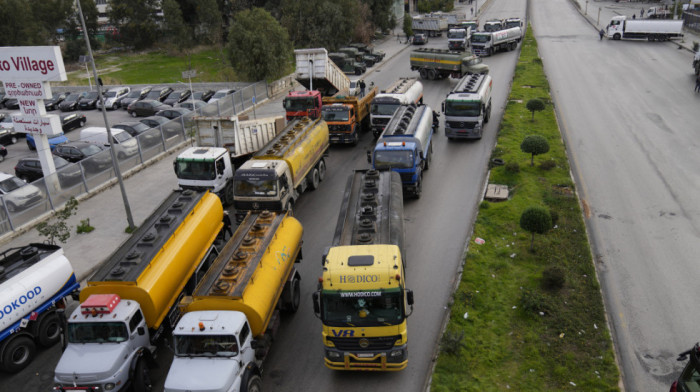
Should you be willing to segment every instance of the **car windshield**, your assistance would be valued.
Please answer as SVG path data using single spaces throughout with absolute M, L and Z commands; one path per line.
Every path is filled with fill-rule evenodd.
M 476 43 L 485 43 L 489 41 L 490 39 L 490 35 L 488 34 L 473 34 L 471 37 L 471 42 Z
M 118 343 L 126 341 L 129 338 L 126 325 L 121 322 L 93 322 L 89 323 L 68 323 L 67 332 L 67 338 L 69 343 Z
M 116 91 L 111 91 L 111 90 L 104 93 L 104 97 L 107 98 L 115 97 L 116 95 Z
M 380 150 L 375 152 L 374 163 L 375 168 L 379 170 L 395 168 L 412 168 L 414 161 L 413 151 L 405 150 Z
M 141 94 L 141 92 L 136 90 L 135 91 L 131 91 L 130 93 L 126 95 L 126 98 L 136 98 L 140 96 Z
M 246 197 L 253 196 L 275 196 L 277 193 L 277 182 L 275 178 L 269 177 L 267 178 L 261 178 L 257 179 L 247 178 L 242 178 L 234 180 L 234 195 Z
M 220 98 L 225 96 L 226 94 L 227 96 L 227 92 L 218 92 L 213 95 L 213 98 Z
M 58 169 L 64 167 L 70 164 L 68 161 L 58 156 L 53 156 L 55 168 Z
M 371 106 L 371 114 L 378 115 L 386 115 L 390 116 L 394 114 L 400 105 L 397 103 L 373 103 Z
M 64 102 L 72 102 L 78 100 L 81 95 L 77 94 L 72 94 L 68 96 L 67 96 Z
M 175 163 L 175 170 L 177 177 L 181 179 L 198 180 L 204 180 L 209 181 L 215 179 L 216 173 L 214 169 L 214 161 L 186 160 L 177 159 Z
M 481 114 L 481 101 L 459 101 L 449 100 L 445 102 L 445 116 L 456 116 L 477 117 Z
M 194 99 L 198 99 L 201 100 L 205 93 L 206 92 L 194 92 L 193 95 Z
M 0 182 L 0 190 L 4 193 L 8 193 L 13 191 L 25 185 L 25 182 L 16 177 L 13 176 L 1 181 Z
M 227 357 L 237 356 L 238 352 L 238 343 L 236 337 L 232 335 L 175 335 L 174 339 L 175 355 L 179 357 L 190 357 L 199 356 L 210 357 L 214 356 Z
M 160 90 L 152 90 L 146 97 L 146 99 L 159 99 L 160 97 Z
M 85 144 L 87 145 L 80 146 L 79 149 L 85 156 L 90 156 L 98 153 L 102 151 L 102 150 L 99 146 L 92 144 Z
M 130 127 L 137 133 L 141 133 L 151 128 L 147 125 L 143 123 L 136 123 L 138 124 L 134 124 Z
M 170 99 L 176 99 L 183 95 L 184 93 L 185 92 L 180 92 L 176 91 L 172 93 L 167 97 Z
M 125 131 L 123 132 L 118 132 L 114 134 L 114 138 L 117 142 L 122 143 L 128 140 L 133 137 L 127 132 Z
M 96 92 L 88 92 L 85 96 L 84 98 L 87 99 L 94 99 L 98 97 L 98 93 Z
M 369 291 L 323 291 L 321 295 L 322 320 L 324 324 L 331 326 L 361 326 L 365 327 L 374 326 L 397 325 L 404 321 L 402 294 L 401 289 L 396 289 Z

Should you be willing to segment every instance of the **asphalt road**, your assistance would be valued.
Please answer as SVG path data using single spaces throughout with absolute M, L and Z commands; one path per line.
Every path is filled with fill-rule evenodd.
M 666 391 L 685 363 L 675 362 L 677 354 L 690 348 L 698 339 L 699 315 L 693 311 L 700 267 L 696 259 L 700 250 L 697 196 L 700 190 L 700 165 L 697 112 L 700 99 L 693 91 L 692 54 L 678 48 L 674 43 L 599 40 L 595 28 L 585 21 L 568 0 L 554 0 L 545 2 L 531 2 L 531 20 L 550 85 L 584 209 L 587 226 L 626 389 L 630 391 Z M 603 15 L 630 14 L 629 6 L 610 2 L 595 2 L 588 11 L 604 8 Z

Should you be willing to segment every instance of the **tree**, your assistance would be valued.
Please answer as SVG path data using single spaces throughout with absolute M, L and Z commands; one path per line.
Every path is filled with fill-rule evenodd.
M 46 221 L 42 222 L 37 225 L 37 230 L 41 236 L 47 237 L 47 242 L 52 245 L 55 245 L 56 238 L 57 239 L 64 244 L 70 236 L 70 229 L 66 222 L 71 216 L 76 214 L 78 205 L 78 201 L 72 196 L 66 203 L 64 207 L 56 212 L 54 216 L 55 220 L 53 223 L 48 223 L 51 221 Z
M 323 47 L 333 50 L 348 43 L 352 40 L 356 25 L 364 22 L 360 20 L 358 8 L 360 3 L 356 0 L 309 0 L 305 1 L 291 0 L 283 0 L 280 9 L 280 23 L 287 31 L 295 47 Z
M 157 38 L 158 30 L 158 24 L 154 17 L 158 9 L 157 4 L 160 4 L 159 0 L 122 0 L 118 1 L 110 1 L 109 21 L 116 27 L 119 33 L 118 40 L 126 45 L 132 45 L 137 50 L 139 50 L 151 47 Z
M 549 151 L 549 145 L 547 141 L 543 136 L 539 135 L 527 135 L 524 139 L 520 147 L 523 152 L 531 154 L 531 166 L 535 165 L 534 164 L 534 156 L 545 153 Z
M 195 35 L 198 42 L 202 42 L 210 44 L 220 44 L 223 39 L 223 21 L 221 12 L 217 4 L 216 0 L 198 0 L 196 9 L 198 18 L 195 30 Z
M 38 21 L 33 19 L 30 3 L 23 0 L 0 0 L 0 17 L 2 21 L 0 24 L 0 46 L 27 46 L 36 44 L 36 33 L 38 29 Z
M 290 70 L 293 57 L 292 46 L 286 31 L 272 16 L 269 12 L 261 8 L 253 8 L 252 10 L 242 11 L 236 15 L 231 25 L 227 47 L 228 57 L 235 71 L 248 80 L 274 79 L 280 77 Z
M 413 19 L 412 18 L 410 14 L 406 13 L 404 16 L 403 25 L 403 31 L 405 34 L 407 38 L 413 35 L 412 24 Z
M 526 107 L 532 114 L 532 121 L 534 121 L 534 115 L 536 111 L 541 111 L 545 109 L 545 105 L 543 101 L 539 99 L 532 99 L 527 102 Z
M 522 214 L 520 218 L 520 227 L 528 232 L 532 233 L 530 248 L 530 252 L 533 250 L 534 238 L 535 233 L 539 234 L 543 234 L 550 230 L 552 226 L 551 217 L 548 210 L 542 207 L 534 206 L 526 209 Z
M 180 6 L 176 0 L 163 0 L 163 11 L 164 17 L 163 30 L 166 40 L 181 51 L 184 49 L 191 47 L 191 32 L 189 26 L 185 23 Z

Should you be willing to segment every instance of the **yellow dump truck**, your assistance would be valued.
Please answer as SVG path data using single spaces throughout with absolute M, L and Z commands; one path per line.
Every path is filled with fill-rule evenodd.
M 323 119 L 312 119 L 305 117 L 301 119 L 290 121 L 281 132 L 235 172 L 234 179 L 234 206 L 236 210 L 236 218 L 240 222 L 248 211 L 289 211 L 304 191 L 316 189 L 325 176 L 326 171 L 325 158 L 329 145 L 328 126 Z
M 360 132 L 368 131 L 370 128 L 370 105 L 377 93 L 377 88 L 375 87 L 362 97 L 349 94 L 346 90 L 329 97 L 323 97 L 322 116 L 328 125 L 331 143 L 349 143 L 356 144 L 359 142 Z
M 323 273 L 318 290 L 313 295 L 314 312 L 322 321 L 322 335 L 325 363 L 327 367 L 338 370 L 397 371 L 406 368 L 408 360 L 407 341 L 407 318 L 412 311 L 413 291 L 406 289 L 403 220 L 403 201 L 401 180 L 399 174 L 392 171 L 356 170 L 348 179 L 332 244 L 322 258 Z
M 303 229 L 299 221 L 284 212 L 277 213 L 264 211 L 259 213 L 249 213 L 231 238 L 191 296 L 184 298 L 180 305 L 183 315 L 173 332 L 173 344 L 175 355 L 165 382 L 165 391 L 259 391 L 261 387 L 261 365 L 270 348 L 274 334 L 280 324 L 280 311 L 296 312 L 300 302 L 300 275 L 294 264 L 300 261 Z
M 55 370 L 55 381 L 57 390 L 125 390 L 131 384 L 136 391 L 146 390 L 149 384 L 147 367 L 155 350 L 154 344 L 161 334 L 171 330 L 176 324 L 179 316 L 178 303 L 184 295 L 191 293 L 218 253 L 217 237 L 222 227 L 223 209 L 220 199 L 214 193 L 185 190 L 173 192 L 164 202 L 109 258 L 88 281 L 80 294 L 80 306 L 68 317 L 66 332 L 67 345 Z

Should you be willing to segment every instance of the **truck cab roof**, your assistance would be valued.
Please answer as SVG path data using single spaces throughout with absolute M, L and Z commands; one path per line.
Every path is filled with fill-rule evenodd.
M 128 321 L 131 317 L 140 307 L 139 303 L 133 300 L 125 299 L 121 299 L 112 310 L 97 312 L 93 314 L 89 312 L 85 312 L 83 307 L 78 306 L 67 321 L 71 323 L 86 323 L 124 321 Z M 90 299 L 92 296 L 87 298 Z
M 200 311 L 185 313 L 178 323 L 173 333 L 179 335 L 238 335 L 244 325 L 247 321 L 245 314 L 238 311 L 223 311 L 218 310 L 214 311 Z
M 221 147 L 191 147 L 182 152 L 177 158 L 181 160 L 204 160 L 208 161 L 217 159 L 219 157 L 228 153 L 228 149 Z

